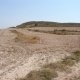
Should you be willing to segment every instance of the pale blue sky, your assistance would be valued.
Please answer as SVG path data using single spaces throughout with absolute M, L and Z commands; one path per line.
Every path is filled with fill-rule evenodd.
M 8 27 L 11 26 L 15 26 L 24 22 L 31 21 L 38 21 L 36 20 L 43 21 L 41 20 L 45 21 L 49 21 L 62 22 L 80 22 L 80 0 L 0 0 L 0 28 Z

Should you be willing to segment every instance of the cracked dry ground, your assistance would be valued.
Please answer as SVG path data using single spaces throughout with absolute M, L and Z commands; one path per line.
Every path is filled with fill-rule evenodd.
M 5 30 L 0 30 L 0 80 L 80 80 L 80 53 L 80 35 L 56 35 L 52 34 L 44 33 L 35 32 L 27 31 L 27 29 L 3 29 Z M 17 41 L 15 40 L 18 35 L 19 37 L 20 35 L 16 33 L 19 33 L 24 36 L 24 35 L 26 36 L 30 36 L 30 42 L 29 41 L 26 37 L 24 41 L 24 38 L 25 37 L 21 37 L 23 38 L 22 40 L 20 37 L 16 39 L 18 40 Z M 35 36 L 39 38 L 37 42 L 31 42 L 34 39 L 31 38 L 32 37 Z M 35 39 L 37 38 L 33 38 Z M 27 42 L 25 41 L 27 40 Z

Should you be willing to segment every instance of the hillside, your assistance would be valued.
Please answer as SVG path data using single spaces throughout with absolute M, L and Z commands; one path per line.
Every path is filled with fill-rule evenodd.
M 40 26 L 42 27 L 20 28 L 15 28 L 1 29 L 0 32 L 0 80 L 80 80 L 80 27 L 48 27 Z M 51 33 L 51 31 L 55 31 L 55 33 Z M 59 23 L 54 23 L 57 24 L 61 24 Z
M 21 24 L 15 27 L 19 28 L 32 27 L 80 27 L 80 23 L 62 23 L 54 22 L 42 21 L 29 21 L 31 22 L 26 22 Z

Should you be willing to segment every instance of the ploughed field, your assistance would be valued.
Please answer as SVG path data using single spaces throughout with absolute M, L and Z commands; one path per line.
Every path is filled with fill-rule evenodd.
M 0 80 L 80 80 L 80 31 L 79 33 L 80 29 L 79 27 L 52 27 L 36 27 L 32 28 L 12 28 L 0 30 Z

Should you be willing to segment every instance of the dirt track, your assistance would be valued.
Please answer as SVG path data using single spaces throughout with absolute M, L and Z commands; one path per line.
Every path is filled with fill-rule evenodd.
M 7 29 L 3 30 L 0 30 L 0 80 L 15 80 L 15 78 L 19 77 L 23 77 L 27 74 L 32 70 L 35 70 L 41 68 L 39 67 L 45 64 L 52 63 L 59 61 L 67 56 L 69 56 L 72 54 L 70 53 L 80 49 L 80 35 L 57 35 L 45 33 L 41 33 L 35 32 L 27 31 L 27 29 L 15 29 L 18 31 L 26 35 L 34 35 L 40 37 L 40 39 L 39 43 L 32 44 L 30 43 L 15 42 L 14 39 L 16 36 L 16 34 L 15 34 L 10 31 L 12 29 Z M 63 73 L 59 74 L 59 77 L 54 80 L 71 80 L 69 79 L 77 73 L 77 77 L 79 75 L 80 67 L 79 68 L 80 63 L 75 65 L 73 65 L 75 66 L 71 68 L 75 71 L 71 71 L 73 72 L 69 74 Z M 65 78 L 67 77 L 68 79 Z

